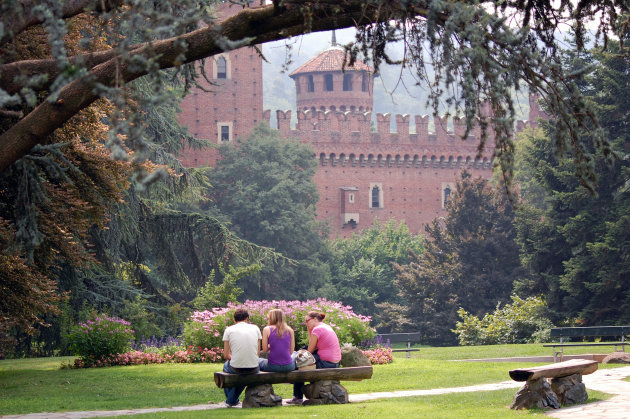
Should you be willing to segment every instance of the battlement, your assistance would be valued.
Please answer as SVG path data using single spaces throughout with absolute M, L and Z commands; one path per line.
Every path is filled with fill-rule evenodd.
M 303 141 L 312 143 L 316 149 L 335 144 L 353 144 L 357 146 L 378 145 L 382 146 L 391 145 L 404 146 L 408 148 L 428 147 L 441 149 L 454 147 L 466 154 L 477 151 L 482 128 L 475 124 L 465 139 L 466 128 L 465 117 L 452 117 L 452 131 L 449 127 L 449 116 L 437 116 L 433 118 L 434 132 L 429 132 L 430 116 L 401 114 L 395 115 L 396 131 L 391 131 L 390 126 L 392 114 L 377 113 L 375 118 L 376 124 L 372 127 L 372 112 L 362 112 L 318 110 L 297 111 L 297 123 L 295 129 L 291 129 L 292 110 L 280 111 L 276 111 L 277 127 L 282 136 L 297 138 Z M 537 125 L 537 121 L 517 121 L 514 131 L 519 132 L 529 127 Z M 489 129 L 485 154 L 492 155 L 494 145 L 493 134 Z M 537 118 L 542 116 L 538 107 L 532 100 L 532 112 Z M 262 118 L 269 123 L 271 111 L 266 110 Z M 410 124 L 413 119 L 416 133 L 411 133 Z

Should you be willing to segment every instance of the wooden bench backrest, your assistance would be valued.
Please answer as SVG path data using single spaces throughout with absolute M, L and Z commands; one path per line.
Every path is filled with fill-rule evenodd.
M 630 335 L 630 326 L 594 326 L 590 327 L 569 327 L 551 328 L 551 337 L 594 337 Z
M 415 332 L 413 333 L 403 333 L 383 334 L 379 334 L 382 340 L 384 344 L 388 339 L 391 343 L 404 342 L 420 342 L 421 336 L 421 332 Z

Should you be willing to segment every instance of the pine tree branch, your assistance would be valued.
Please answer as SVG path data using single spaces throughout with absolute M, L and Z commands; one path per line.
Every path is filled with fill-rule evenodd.
M 8 42 L 15 36 L 28 28 L 42 23 L 40 17 L 34 12 L 38 2 L 31 0 L 19 0 L 16 7 L 2 15 L 0 21 L 4 26 L 5 30 L 0 35 L 0 46 Z M 121 6 L 125 0 L 66 0 L 63 4 L 61 12 L 61 17 L 65 19 L 84 13 L 87 10 L 93 10 L 99 12 L 109 11 Z

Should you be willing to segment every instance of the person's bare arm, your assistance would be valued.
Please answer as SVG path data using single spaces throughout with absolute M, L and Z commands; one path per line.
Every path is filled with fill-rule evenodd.
M 312 353 L 316 349 L 318 338 L 316 334 L 311 333 L 309 336 L 309 338 L 308 351 Z
M 270 329 L 268 326 L 263 329 L 262 336 L 262 352 L 266 352 L 265 353 L 269 351 L 269 344 L 268 344 L 270 333 Z
M 229 360 L 227 361 L 231 360 L 231 350 L 230 346 L 229 341 L 224 341 L 224 359 Z

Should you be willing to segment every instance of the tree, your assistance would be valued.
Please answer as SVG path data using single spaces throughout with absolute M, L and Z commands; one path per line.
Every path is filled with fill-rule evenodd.
M 509 301 L 514 281 L 525 273 L 520 264 L 515 229 L 513 223 L 514 212 L 511 204 L 503 193 L 490 185 L 489 181 L 480 178 L 474 179 L 464 171 L 455 191 L 447 205 L 448 216 L 442 220 L 437 219 L 426 229 L 430 239 L 425 244 L 425 252 L 415 256 L 408 265 L 394 265 L 398 275 L 397 284 L 402 290 L 402 295 L 409 301 L 408 317 L 422 333 L 427 343 L 453 344 L 457 341 L 451 330 L 455 328 L 459 307 L 479 318 L 490 312 L 500 303 Z
M 630 275 L 630 194 L 628 187 L 630 168 L 627 153 L 630 148 L 630 101 L 628 97 L 618 93 L 630 90 L 630 76 L 628 60 L 615 53 L 617 46 L 613 41 L 611 48 L 612 54 L 593 50 L 591 54 L 567 54 L 566 65 L 575 69 L 577 61 L 590 63 L 592 71 L 579 77 L 578 85 L 586 101 L 593 102 L 610 145 L 609 153 L 626 156 L 611 162 L 611 156 L 601 151 L 589 150 L 595 157 L 593 164 L 594 174 L 598 177 L 594 196 L 570 176 L 577 162 L 568 155 L 548 153 L 552 147 L 550 138 L 540 131 L 527 133 L 522 139 L 522 166 L 518 172 L 517 180 L 526 186 L 525 191 L 537 190 L 536 199 L 532 201 L 527 193 L 523 195 L 527 203 L 519 212 L 517 222 L 523 262 L 533 272 L 530 279 L 516 285 L 524 293 L 545 294 L 548 306 L 555 313 L 554 322 L 576 322 L 583 325 L 608 324 L 623 324 L 629 322 L 630 288 L 627 279 Z M 586 130 L 581 135 L 590 135 Z
M 354 26 L 358 28 L 357 43 L 346 47 L 352 62 L 359 52 L 370 58 L 376 70 L 382 62 L 390 63 L 385 46 L 390 42 L 404 41 L 407 53 L 402 64 L 416 69 L 419 82 L 429 80 L 430 100 L 436 111 L 441 99 L 461 110 L 466 119 L 467 135 L 479 118 L 482 129 L 480 148 L 484 146 L 488 123 L 494 127 L 496 149 L 506 180 L 510 180 L 513 146 L 511 138 L 514 113 L 510 93 L 524 81 L 533 91 L 542 93 L 559 122 L 558 144 L 576 147 L 578 159 L 589 161 L 589 156 L 581 154 L 575 126 L 591 119 L 578 95 L 571 101 L 563 101 L 559 86 L 568 86 L 571 82 L 558 65 L 554 34 L 560 24 L 574 24 L 578 48 L 582 48 L 585 25 L 595 18 L 600 19 L 599 34 L 604 42 L 613 34 L 620 36 L 627 30 L 628 3 L 624 1 L 584 0 L 576 6 L 569 0 L 557 2 L 523 1 L 467 1 L 416 0 L 412 1 L 350 0 L 339 2 L 295 0 L 275 0 L 272 5 L 245 9 L 220 24 L 213 20 L 208 1 L 183 0 L 133 3 L 122 0 L 99 1 L 53 2 L 35 5 L 26 0 L 11 0 L 3 3 L 0 65 L 0 108 L 2 112 L 0 139 L 0 172 L 4 170 L 39 144 L 44 144 L 55 130 L 100 97 L 108 97 L 122 111 L 129 102 L 125 84 L 148 74 L 157 75 L 160 69 L 177 67 L 188 76 L 194 76 L 195 69 L 185 64 L 225 51 L 309 32 Z M 71 55 L 64 46 L 65 29 L 73 19 L 88 16 L 92 25 L 81 45 L 85 46 L 97 39 L 107 39 L 107 45 L 95 51 L 84 49 Z M 38 28 L 44 28 L 50 39 L 49 58 L 26 61 L 13 46 L 15 40 Z M 115 134 L 134 133 L 133 124 L 125 125 L 126 117 L 112 120 Z M 122 138 L 114 136 L 110 142 L 118 155 L 123 155 Z M 479 111 L 479 104 L 489 102 L 492 116 Z M 427 78 L 426 64 L 431 64 L 435 72 L 435 78 Z M 588 173 L 577 172 L 583 182 L 588 182 Z M 197 22 L 207 22 L 207 26 L 199 27 Z
M 345 304 L 352 306 L 355 312 L 376 317 L 382 322 L 380 314 L 382 310 L 377 308 L 378 304 L 386 303 L 395 304 L 406 304 L 405 300 L 398 295 L 400 290 L 395 284 L 396 275 L 392 266 L 392 262 L 402 265 L 409 263 L 409 251 L 418 254 L 422 252 L 423 244 L 421 235 L 412 235 L 404 222 L 398 223 L 392 219 L 381 225 L 376 219 L 374 225 L 346 239 L 341 238 L 334 241 L 331 246 L 332 257 L 329 263 L 331 270 L 331 286 L 327 298 L 341 301 Z
M 327 252 L 324 232 L 315 219 L 315 206 L 318 200 L 317 188 L 313 180 L 317 164 L 310 147 L 295 140 L 281 139 L 277 133 L 262 124 L 254 130 L 248 139 L 233 145 L 222 146 L 216 167 L 208 174 L 213 186 L 209 194 L 217 210 L 229 220 L 231 228 L 241 237 L 260 246 L 271 248 L 292 260 L 281 264 L 265 264 L 259 274 L 250 277 L 238 286 L 244 288 L 244 298 L 290 299 L 295 298 L 315 298 L 317 289 L 323 285 L 328 276 L 327 268 L 321 260 Z

